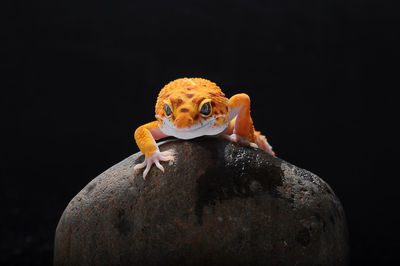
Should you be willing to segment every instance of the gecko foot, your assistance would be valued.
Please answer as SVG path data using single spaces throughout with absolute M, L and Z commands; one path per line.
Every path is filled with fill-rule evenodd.
M 160 163 L 160 161 L 167 161 L 172 160 L 173 162 L 174 158 L 173 153 L 169 151 L 165 151 L 163 152 L 157 151 L 154 155 L 150 157 L 145 159 L 142 163 L 135 165 L 134 169 L 135 171 L 139 169 L 141 169 L 145 167 L 145 169 L 143 172 L 143 178 L 144 180 L 149 171 L 153 163 L 163 172 L 164 172 L 164 168 Z
M 250 142 L 247 139 L 247 138 L 242 137 L 235 134 L 228 135 L 224 134 L 226 135 L 221 135 L 225 138 L 233 142 L 241 144 L 246 146 L 250 146 L 256 148 L 258 148 L 258 145 L 256 143 Z
M 260 149 L 262 149 L 267 152 L 274 156 L 275 156 L 275 152 L 272 151 L 272 147 L 267 141 L 266 137 L 263 135 L 261 135 L 257 134 L 256 137 L 257 144 Z
M 247 138 L 242 137 L 235 134 L 227 135 L 226 134 L 221 136 L 233 142 L 252 147 L 261 149 L 275 156 L 275 154 L 272 150 L 272 148 L 265 137 L 265 136 L 257 134 L 256 137 L 256 143 L 250 142 L 247 139 Z

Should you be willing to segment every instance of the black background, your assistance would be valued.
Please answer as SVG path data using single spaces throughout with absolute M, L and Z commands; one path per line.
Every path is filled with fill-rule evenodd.
M 216 82 L 229 97 L 242 91 L 250 95 L 252 102 L 252 113 L 256 128 L 266 134 L 279 157 L 317 174 L 329 183 L 344 205 L 349 225 L 352 264 L 394 264 L 398 257 L 398 158 L 396 143 L 399 136 L 398 100 L 392 92 L 399 89 L 398 76 L 399 45 L 398 13 L 394 7 L 383 1 L 279 1 L 275 0 L 263 1 L 50 1 L 15 1 L 2 10 L 2 32 L 1 125 L 1 222 L 1 243 L 0 264 L 51 264 L 55 229 L 59 218 L 70 200 L 92 179 L 105 170 L 138 150 L 133 138 L 134 130 L 144 123 L 154 120 L 154 106 L 158 92 L 169 81 L 182 77 L 203 77 Z

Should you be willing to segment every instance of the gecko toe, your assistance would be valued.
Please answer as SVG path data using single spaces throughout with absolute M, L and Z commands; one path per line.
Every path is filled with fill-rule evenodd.
M 147 175 L 150 170 L 152 163 L 148 163 L 146 166 L 146 167 L 143 173 L 143 179 L 145 180 Z
M 159 159 L 162 161 L 167 161 L 172 160 L 173 162 L 174 158 L 173 153 L 169 151 L 163 151 L 165 152 L 161 152 L 159 156 Z
M 156 161 L 154 162 L 158 169 L 159 169 L 163 172 L 164 172 L 164 168 L 160 163 L 158 160 L 154 160 Z
M 254 148 L 259 148 L 259 147 L 256 143 L 250 142 L 250 146 Z
M 143 162 L 138 164 L 134 166 L 134 170 L 138 170 L 143 168 L 147 165 L 147 161 L 146 158 Z
M 166 172 L 163 166 L 161 165 L 160 161 L 167 161 L 174 160 L 174 157 L 172 152 L 168 151 L 163 152 L 157 151 L 153 156 L 146 158 L 143 162 L 138 164 L 134 166 L 134 171 L 141 169 L 145 167 L 144 171 L 143 172 L 143 179 L 146 179 L 146 177 L 150 170 L 152 165 L 155 164 L 157 168 L 161 170 L 162 172 Z
M 230 141 L 244 145 L 249 145 L 251 146 L 250 142 L 247 139 L 247 138 L 240 136 L 234 133 L 234 134 L 229 135 L 227 136 Z

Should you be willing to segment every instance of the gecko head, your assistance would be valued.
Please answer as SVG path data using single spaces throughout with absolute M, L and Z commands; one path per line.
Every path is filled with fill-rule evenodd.
M 182 139 L 189 139 L 205 135 L 215 135 L 220 133 L 225 130 L 229 122 L 229 115 L 228 100 L 216 84 L 205 79 L 197 78 L 182 78 L 171 82 L 162 89 L 158 97 L 155 111 L 157 120 L 159 121 L 159 127 L 164 134 Z

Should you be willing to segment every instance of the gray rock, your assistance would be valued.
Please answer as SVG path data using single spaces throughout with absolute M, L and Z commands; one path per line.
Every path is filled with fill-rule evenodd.
M 94 179 L 72 199 L 61 217 L 56 231 L 54 265 L 227 265 L 343 265 L 347 263 L 349 250 L 345 217 L 342 206 L 332 190 L 322 179 L 310 172 L 299 168 L 257 149 L 246 147 L 220 139 L 204 137 L 187 141 L 178 140 L 161 145 L 161 150 L 176 150 L 176 161 L 164 164 L 165 174 L 153 166 L 146 180 L 142 180 L 142 171 L 134 172 L 133 167 L 144 159 L 141 152 L 133 155 L 112 167 Z

